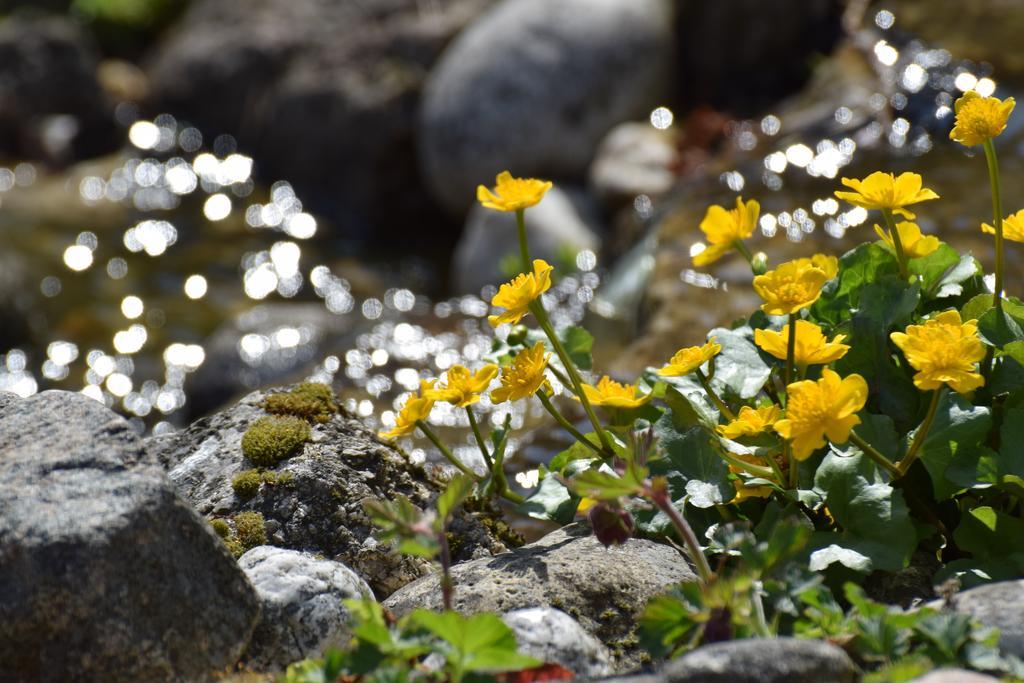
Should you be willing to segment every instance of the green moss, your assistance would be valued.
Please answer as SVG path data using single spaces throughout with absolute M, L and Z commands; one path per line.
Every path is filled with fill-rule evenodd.
M 226 520 L 218 518 L 210 520 L 210 524 L 217 535 L 223 539 L 225 539 L 229 537 L 231 533 L 231 529 Z
M 293 454 L 305 442 L 309 440 L 311 434 L 309 424 L 301 418 L 293 416 L 271 416 L 256 420 L 243 435 L 241 445 L 243 453 L 251 462 L 259 466 L 272 466 Z
M 260 545 L 265 545 L 267 541 L 264 518 L 261 513 L 248 511 L 240 513 L 234 516 L 235 527 L 238 541 L 244 550 L 243 552 Z
M 231 484 L 234 492 L 238 497 L 244 500 L 248 500 L 257 494 L 264 479 L 260 471 L 255 469 L 250 469 L 241 472 L 234 477 Z
M 263 407 L 269 413 L 281 415 L 290 415 L 303 418 L 312 422 L 327 422 L 338 410 L 333 391 L 327 384 L 307 382 L 299 385 L 287 393 L 271 394 L 264 400 Z

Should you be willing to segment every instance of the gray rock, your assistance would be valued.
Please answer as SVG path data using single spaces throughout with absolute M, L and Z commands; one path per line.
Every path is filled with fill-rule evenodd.
M 82 29 L 70 21 L 57 17 L 35 16 L 17 16 L 0 23 L 0 154 L 17 159 L 37 159 L 55 163 L 63 163 L 113 150 L 117 144 L 117 135 L 111 107 L 96 77 L 98 55 Z
M 628 122 L 615 126 L 601 142 L 589 171 L 589 180 L 596 196 L 607 206 L 616 207 L 632 202 L 637 195 L 645 194 L 651 197 L 658 197 L 672 188 L 678 178 L 671 167 L 677 161 L 678 153 L 674 134 L 670 131 L 657 129 L 649 123 Z
M 361 0 L 355 3 L 320 0 L 248 0 L 243 3 L 195 0 L 148 66 L 152 95 L 150 110 L 171 112 L 199 126 L 208 136 L 230 132 L 259 163 L 258 173 L 268 182 L 287 177 L 309 208 L 335 225 L 331 233 L 340 238 L 360 237 L 390 246 L 396 242 L 443 248 L 453 242 L 455 226 L 445 219 L 424 188 L 416 161 L 414 138 L 419 96 L 428 71 L 452 36 L 489 3 L 485 0 L 447 0 L 438 3 L 419 0 Z
M 579 676 L 588 678 L 606 676 L 613 672 L 610 654 L 603 644 L 584 630 L 578 622 L 566 613 L 550 607 L 538 607 L 515 610 L 504 614 L 501 619 L 514 631 L 520 652 L 537 658 L 546 663 L 558 664 Z
M 851 683 L 859 678 L 855 665 L 842 649 L 822 641 L 779 638 L 775 639 L 748 639 L 705 645 L 665 665 L 657 674 L 657 679 L 666 683 Z
M 912 683 L 998 683 L 1000 679 L 984 674 L 967 670 L 955 668 L 943 668 L 932 671 L 920 677 L 913 679 Z
M 485 285 L 497 285 L 507 279 L 507 274 L 501 271 L 501 259 L 510 255 L 515 258 L 518 267 L 520 255 L 515 213 L 494 211 L 476 204 L 469 213 L 463 233 L 456 248 L 453 261 L 454 286 L 457 292 L 478 294 Z M 574 254 L 586 249 L 597 252 L 600 248 L 600 237 L 592 227 L 599 225 L 598 211 L 582 192 L 569 193 L 556 186 L 547 192 L 542 202 L 529 210 L 526 219 L 526 228 L 532 258 L 543 258 L 553 264 L 568 253 Z
M 262 604 L 262 613 L 243 659 L 249 667 L 259 670 L 281 670 L 291 663 L 305 658 L 320 656 L 327 647 L 344 645 L 350 636 L 348 611 L 341 601 L 347 599 L 358 599 L 372 595 L 369 586 L 350 569 L 339 563 L 315 558 L 297 551 L 260 545 L 245 553 L 239 560 L 239 564 L 256 590 Z
M 258 618 L 259 604 L 251 586 L 207 523 L 177 495 L 161 469 L 151 459 L 128 423 L 95 401 L 74 393 L 51 391 L 3 404 L 0 414 L 0 574 L 0 670 L 31 681 L 99 680 L 109 681 L 200 680 L 236 662 Z
M 1024 658 L 1024 580 L 1015 580 L 992 583 L 980 586 L 956 594 L 953 599 L 953 607 L 956 611 L 970 615 L 986 626 L 999 628 L 1000 632 L 999 646 L 1004 653 Z
M 502 555 L 475 560 L 454 566 L 452 572 L 455 587 L 454 608 L 463 613 L 500 612 L 531 607 L 555 607 L 577 619 L 584 628 L 608 646 L 620 669 L 637 663 L 637 654 L 630 643 L 637 618 L 649 599 L 671 584 L 696 580 L 685 559 L 671 547 L 633 538 L 621 547 L 604 548 L 585 525 L 577 524 L 555 531 L 536 542 Z M 438 577 L 432 574 L 407 586 L 385 600 L 385 607 L 400 615 L 418 607 L 441 608 L 441 598 Z
M 424 175 L 437 198 L 456 214 L 465 211 L 474 200 L 476 185 L 489 183 L 500 170 L 510 170 L 514 175 L 556 178 L 582 178 L 600 140 L 616 123 L 642 118 L 663 101 L 670 86 L 674 46 L 672 16 L 674 3 L 667 0 L 503 0 L 458 36 L 435 67 L 424 91 L 418 142 Z
M 312 552 L 341 562 L 356 571 L 381 598 L 431 570 L 424 560 L 401 556 L 374 540 L 375 529 L 363 510 L 363 502 L 370 499 L 392 500 L 400 493 L 422 508 L 428 507 L 444 485 L 430 478 L 421 468 L 411 465 L 401 452 L 382 442 L 358 420 L 341 412 L 328 422 L 312 426 L 312 438 L 299 453 L 279 463 L 273 471 L 292 477 L 287 483 L 263 484 L 253 498 L 244 502 L 235 495 L 230 484 L 235 474 L 254 467 L 241 453 L 241 439 L 251 422 L 266 415 L 262 407 L 266 393 L 255 392 L 227 409 L 196 422 L 186 429 L 170 435 L 149 438 L 148 442 L 180 492 L 200 513 L 209 517 L 229 517 L 246 510 L 259 511 L 265 519 L 270 545 Z M 456 560 L 503 552 L 507 547 L 492 535 L 482 523 L 467 513 L 458 513 L 450 530 L 460 539 Z

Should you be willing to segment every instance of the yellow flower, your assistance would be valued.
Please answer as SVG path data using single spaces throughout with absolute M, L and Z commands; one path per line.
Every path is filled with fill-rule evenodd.
M 533 264 L 534 271 L 530 273 L 520 274 L 510 282 L 502 285 L 491 301 L 492 306 L 506 308 L 506 311 L 496 316 L 492 315 L 487 318 L 494 328 L 504 323 L 517 324 L 529 311 L 530 304 L 551 287 L 550 273 L 554 268 L 542 259 L 534 259 Z
M 811 259 L 799 259 L 782 264 L 776 269 L 755 277 L 753 283 L 755 290 L 767 302 L 761 306 L 763 312 L 773 315 L 783 315 L 795 313 L 811 305 L 819 298 L 823 285 L 835 276 L 838 270 L 836 258 L 817 255 Z
M 417 422 L 428 418 L 435 401 L 425 396 L 432 388 L 435 380 L 429 381 L 421 381 L 419 392 L 410 395 L 396 417 L 395 427 L 388 431 L 378 433 L 379 438 L 391 439 L 410 434 L 415 430 Z
M 875 172 L 862 180 L 842 178 L 842 184 L 852 189 L 852 192 L 836 191 L 835 196 L 857 206 L 867 209 L 885 209 L 895 211 L 912 220 L 915 215 L 905 209 L 906 206 L 933 199 L 939 198 L 935 192 L 922 186 L 922 179 L 919 174 L 908 172 L 902 173 L 897 177 L 890 173 Z
M 739 504 L 746 500 L 753 498 L 767 498 L 772 494 L 773 490 L 771 486 L 759 485 L 752 486 L 746 484 L 737 478 L 733 483 L 736 490 L 736 494 L 730 503 Z M 734 473 L 740 470 L 730 465 L 730 468 Z
M 532 348 L 521 351 L 515 357 L 511 365 L 504 366 L 500 380 L 502 386 L 491 392 L 492 402 L 496 404 L 511 400 L 514 401 L 531 396 L 547 383 L 545 372 L 549 355 L 545 353 L 545 348 L 543 342 L 537 342 Z
M 896 225 L 904 252 L 908 258 L 917 258 L 925 256 L 935 251 L 942 244 L 936 236 L 924 236 L 917 224 L 909 221 L 902 221 Z M 876 224 L 873 228 L 890 250 L 895 250 L 895 245 L 890 232 Z
M 708 246 L 705 250 L 693 257 L 693 264 L 698 267 L 710 264 L 718 259 L 734 246 L 736 242 L 751 236 L 757 223 L 760 207 L 756 199 L 744 203 L 740 196 L 736 201 L 736 208 L 728 210 L 718 205 L 711 206 L 699 226 L 707 238 Z
M 805 460 L 817 449 L 825 445 L 825 438 L 836 444 L 846 443 L 853 427 L 861 422 L 856 413 L 862 409 L 868 397 L 868 386 L 863 377 L 855 373 L 842 379 L 832 370 L 825 368 L 819 381 L 806 380 L 790 384 L 787 388 L 787 399 L 786 418 L 775 423 L 775 430 L 791 443 L 794 457 L 799 460 Z
M 662 376 L 683 376 L 689 374 L 716 355 L 721 351 L 721 345 L 717 344 L 713 336 L 702 346 L 689 347 L 678 350 L 672 357 L 667 365 L 656 372 Z
M 720 435 L 731 440 L 736 440 L 746 436 L 754 436 L 771 430 L 774 425 L 782 416 L 779 408 L 772 403 L 755 409 L 748 406 L 743 406 L 734 420 L 725 425 L 718 425 L 716 429 Z
M 975 319 L 962 323 L 959 311 L 951 310 L 939 314 L 921 325 L 907 326 L 905 333 L 894 332 L 889 337 L 903 352 L 911 366 L 918 371 L 914 378 L 914 383 L 920 390 L 935 390 L 945 383 L 960 394 L 966 394 L 984 385 L 984 378 L 974 371 L 976 363 L 982 360 L 985 355 L 985 349 L 977 334 L 977 325 Z
M 797 366 L 804 367 L 809 365 L 830 363 L 844 356 L 850 347 L 841 343 L 846 336 L 839 334 L 829 343 L 818 324 L 803 320 L 797 320 L 794 354 L 794 361 Z M 790 329 L 790 325 L 786 324 L 780 332 L 758 329 L 754 332 L 754 343 L 767 353 L 781 360 L 786 360 Z
M 586 397 L 592 405 L 605 406 L 615 408 L 635 408 L 648 402 L 651 398 L 651 394 L 643 394 L 640 390 L 638 385 L 630 384 L 622 384 L 611 379 L 607 376 L 603 376 L 595 386 L 583 383 L 582 388 Z
M 1020 242 L 1024 242 L 1024 210 L 1021 210 L 1004 218 L 1002 226 L 1004 238 L 1014 241 Z M 981 228 L 984 233 L 995 234 L 995 228 L 988 224 L 982 224 Z
M 529 178 L 514 178 L 507 170 L 497 175 L 496 186 L 493 191 L 480 184 L 477 189 L 477 199 L 484 207 L 507 212 L 515 211 L 531 207 L 539 203 L 543 198 L 545 194 L 552 186 L 552 182 Z
M 479 401 L 480 394 L 486 390 L 491 381 L 498 374 L 498 365 L 489 364 L 482 367 L 474 374 L 464 366 L 454 365 L 447 372 L 446 385 L 427 391 L 424 395 L 428 398 L 447 402 L 459 407 L 466 407 Z
M 954 127 L 949 134 L 951 139 L 967 147 L 979 145 L 1001 134 L 1005 128 L 1009 117 L 1015 106 L 1014 97 L 1003 100 L 993 97 L 984 97 L 974 91 L 968 91 L 955 102 L 956 121 Z

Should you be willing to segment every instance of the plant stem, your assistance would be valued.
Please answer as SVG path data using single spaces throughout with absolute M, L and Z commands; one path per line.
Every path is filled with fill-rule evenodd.
M 550 321 L 542 304 L 538 301 L 533 301 L 530 306 L 531 310 L 537 318 L 543 330 L 549 339 L 557 355 L 561 361 L 569 377 L 573 391 L 579 399 L 600 440 L 602 445 L 607 452 L 615 453 L 610 440 L 582 388 L 582 382 L 575 366 L 558 337 Z
M 795 361 L 796 327 L 797 314 L 789 313 L 787 345 L 786 362 L 784 372 L 784 378 L 787 389 L 787 399 L 788 397 L 788 387 L 793 381 L 793 376 Z
M 887 471 L 894 479 L 898 479 L 902 474 L 896 466 L 887 458 L 853 431 L 850 431 L 849 440 L 857 446 L 861 451 L 867 455 L 878 465 Z
M 532 268 L 527 239 L 525 224 L 525 209 L 519 209 L 515 211 L 517 224 L 518 236 L 523 272 L 527 273 L 531 272 Z
M 670 520 L 682 538 L 687 548 L 689 554 L 697 569 L 702 584 L 707 585 L 714 578 L 706 558 L 692 529 L 685 519 L 662 491 L 648 491 L 649 497 L 654 503 Z
M 771 479 L 773 475 L 773 471 L 769 468 L 760 466 L 744 461 L 729 453 L 723 449 L 719 454 L 725 462 L 735 467 L 755 476 L 766 479 Z
M 799 485 L 798 466 L 798 461 L 794 455 L 789 441 L 784 441 L 783 450 L 785 458 L 788 463 L 788 485 L 791 490 L 797 490 Z
M 452 608 L 453 584 L 450 573 L 451 562 L 450 551 L 446 531 L 443 524 L 438 536 L 440 548 L 439 560 L 441 564 L 442 570 L 441 584 L 444 609 L 449 612 Z
M 588 447 L 602 457 L 610 457 L 615 454 L 610 454 L 603 451 L 600 447 L 589 440 L 578 430 L 559 412 L 550 399 L 543 391 L 538 391 L 537 395 L 545 409 L 549 412 L 559 425 L 579 442 Z
M 494 463 L 488 450 L 485 442 L 474 414 L 469 406 L 466 406 L 465 409 L 469 419 L 470 425 L 484 461 L 489 471 L 494 477 Z
M 470 477 L 475 481 L 479 481 L 481 477 L 457 458 L 453 454 L 440 440 L 432 430 L 428 427 L 424 421 L 419 420 L 415 423 L 427 437 L 439 450 L 446 459 L 461 472 Z
M 764 458 L 768 463 L 774 475 L 776 481 L 780 486 L 784 486 L 785 479 L 780 468 L 773 455 L 770 454 L 764 457 Z
M 1000 176 L 995 148 L 992 139 L 984 141 L 984 147 L 991 188 L 994 226 L 995 230 L 995 247 L 996 257 L 994 291 L 994 305 L 1000 318 L 1002 314 L 1002 306 L 1004 251 L 1003 220 L 1003 213 L 1001 199 Z
M 893 241 L 894 246 L 898 263 L 900 278 L 905 281 L 908 276 L 906 255 L 902 243 L 900 235 L 896 227 L 892 212 L 890 209 L 881 209 L 882 215 Z
M 735 415 L 727 405 L 722 400 L 712 388 L 708 379 L 698 367 L 695 372 L 695 374 L 711 400 L 715 405 L 723 416 L 730 421 L 736 420 Z
M 932 399 L 925 418 L 921 425 L 918 429 L 905 457 L 897 464 L 897 469 L 901 476 L 906 474 L 924 443 L 935 416 L 942 396 L 945 392 L 945 385 L 932 392 Z

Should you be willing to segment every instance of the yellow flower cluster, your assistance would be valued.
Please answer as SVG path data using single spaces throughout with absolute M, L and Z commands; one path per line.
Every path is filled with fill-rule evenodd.
M 751 236 L 757 224 L 760 208 L 759 202 L 752 200 L 744 203 L 741 197 L 736 199 L 736 209 L 727 210 L 722 206 L 714 205 L 709 208 L 699 227 L 706 237 L 708 244 L 706 249 L 693 257 L 694 265 L 700 267 L 715 262 L 731 249 L 736 247 L 736 243 Z
M 599 380 L 596 386 L 588 384 L 582 384 L 582 389 L 586 397 L 591 404 L 613 408 L 636 408 L 651 400 L 652 395 L 643 393 L 640 389 L 638 384 L 622 384 L 611 379 L 606 375 Z
M 828 364 L 844 356 L 850 347 L 841 343 L 845 336 L 841 334 L 835 336 L 831 343 L 827 340 L 819 326 L 809 321 L 797 320 L 795 345 L 794 362 L 798 367 L 819 364 Z M 767 353 L 781 360 L 786 360 L 791 325 L 786 324 L 780 332 L 762 329 L 755 330 L 754 335 L 755 344 Z
M 667 365 L 658 370 L 657 374 L 664 376 L 684 376 L 692 372 L 719 353 L 722 347 L 716 343 L 713 336 L 702 346 L 689 347 L 681 349 L 674 354 Z
M 805 460 L 817 449 L 825 445 L 827 439 L 836 444 L 845 443 L 850 437 L 851 429 L 861 422 L 857 414 L 865 405 L 868 395 L 868 384 L 861 375 L 855 373 L 843 378 L 831 370 L 824 368 L 821 379 L 800 381 L 789 385 L 787 391 L 786 417 L 775 424 L 776 431 L 791 443 L 793 455 L 797 460 Z
M 505 323 L 517 324 L 528 312 L 531 304 L 552 286 L 550 274 L 554 268 L 542 259 L 535 259 L 533 263 L 533 272 L 520 274 L 510 282 L 502 285 L 491 301 L 492 306 L 506 308 L 505 312 L 487 317 L 490 323 L 494 328 Z
M 539 203 L 553 184 L 549 181 L 544 181 L 532 178 L 515 178 L 507 170 L 497 175 L 496 185 L 493 191 L 480 184 L 477 189 L 477 199 L 484 207 L 506 212 L 516 211 L 531 207 Z
M 904 207 L 925 201 L 940 198 L 935 192 L 922 186 L 923 182 L 919 174 L 908 172 L 895 176 L 891 173 L 875 172 L 862 180 L 844 178 L 840 179 L 843 185 L 852 189 L 852 191 L 836 191 L 835 196 L 857 206 L 867 209 L 889 210 L 898 213 L 911 220 L 916 217 Z
M 925 256 L 935 251 L 942 244 L 936 236 L 924 236 L 917 224 L 909 221 L 904 221 L 896 224 L 899 238 L 905 254 L 909 258 L 917 258 Z M 893 238 L 889 231 L 876 224 L 874 228 L 876 233 L 887 246 L 891 250 L 895 251 L 895 246 Z
M 781 411 L 777 406 L 771 404 L 755 408 L 743 406 L 735 419 L 724 425 L 718 425 L 716 429 L 720 435 L 731 440 L 736 440 L 746 437 L 756 436 L 771 431 L 782 416 Z
M 1001 134 L 1005 128 L 1009 117 L 1015 106 L 1014 98 L 1008 98 L 1004 101 L 994 97 L 984 97 L 974 91 L 968 91 L 955 102 L 956 119 L 954 128 L 950 131 L 950 139 L 969 147 L 981 144 Z
M 784 263 L 774 270 L 755 277 L 753 283 L 754 289 L 765 302 L 761 307 L 764 312 L 770 315 L 785 315 L 792 314 L 812 305 L 820 297 L 822 286 L 838 274 L 838 261 L 835 257 L 818 254 L 809 259 L 804 258 Z
M 498 366 L 493 364 L 487 364 L 474 373 L 464 366 L 455 365 L 448 369 L 445 384 L 424 392 L 425 397 L 449 403 L 458 407 L 466 407 L 479 401 L 481 393 L 487 389 L 491 381 L 498 373 Z
M 1002 224 L 1003 238 L 1018 242 L 1024 242 L 1024 210 L 1021 210 L 1004 218 Z M 982 231 L 989 234 L 995 234 L 995 228 L 987 223 L 983 223 L 981 227 Z
M 911 366 L 918 371 L 914 377 L 914 383 L 920 390 L 935 390 L 945 385 L 962 394 L 967 394 L 984 385 L 984 377 L 975 371 L 975 365 L 985 357 L 985 347 L 978 336 L 976 320 L 962 322 L 958 310 L 944 311 L 920 325 L 911 325 L 903 332 L 894 332 L 889 337 L 903 352 Z
M 428 397 L 427 393 L 432 390 L 434 380 L 422 381 L 418 392 L 409 396 L 396 418 L 396 425 L 392 429 L 378 434 L 379 438 L 392 439 L 412 433 L 417 428 L 417 422 L 427 420 L 435 402 L 433 398 Z
M 531 348 L 518 352 L 511 365 L 502 368 L 501 386 L 491 392 L 491 399 L 495 404 L 522 399 L 533 395 L 543 386 L 550 390 L 545 374 L 549 357 L 542 342 L 538 342 Z

